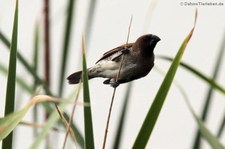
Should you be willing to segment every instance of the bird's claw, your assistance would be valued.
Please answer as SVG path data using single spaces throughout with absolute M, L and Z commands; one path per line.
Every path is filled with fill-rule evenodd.
M 114 88 L 118 87 L 119 85 L 119 83 L 117 81 L 113 80 L 114 81 L 110 81 L 110 86 Z
M 120 51 L 124 54 L 128 54 L 129 53 L 129 49 L 127 48 L 123 49 Z

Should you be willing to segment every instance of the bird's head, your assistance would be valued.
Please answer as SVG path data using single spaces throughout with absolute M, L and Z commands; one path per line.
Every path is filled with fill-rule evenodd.
M 146 56 L 152 54 L 155 47 L 158 41 L 159 42 L 161 40 L 158 36 L 151 34 L 147 34 L 145 35 L 144 35 L 138 38 L 135 42 L 133 46 L 134 53 L 135 52 L 139 52 L 144 55 Z

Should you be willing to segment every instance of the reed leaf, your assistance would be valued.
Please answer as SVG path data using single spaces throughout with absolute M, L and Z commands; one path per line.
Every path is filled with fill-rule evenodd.
M 8 136 L 18 124 L 18 123 L 22 121 L 23 118 L 29 109 L 34 105 L 40 102 L 44 102 L 48 101 L 53 102 L 58 102 L 58 100 L 52 97 L 44 95 L 40 95 L 33 97 L 30 101 L 25 107 L 18 111 L 13 113 L 11 113 L 7 115 L 3 118 L 0 119 L 0 141 Z M 5 148 L 4 146 L 3 148 Z M 3 141 L 4 143 L 4 140 Z
M 74 6 L 75 0 L 69 0 L 68 3 L 67 10 L 68 10 L 67 14 L 66 23 L 64 30 L 63 46 L 62 51 L 62 56 L 61 60 L 62 60 L 61 64 L 61 68 L 59 74 L 60 74 L 59 83 L 58 92 L 59 96 L 62 96 L 63 92 L 65 79 L 65 75 L 67 64 L 68 55 L 69 51 L 69 47 L 71 38 L 72 28 L 73 18 Z
M 15 96 L 16 78 L 16 70 L 17 52 L 17 47 L 18 29 L 18 0 L 16 2 L 14 17 L 13 29 L 12 34 L 10 50 L 10 54 L 8 70 L 7 86 L 6 91 L 5 111 L 4 115 L 6 116 L 7 115 L 10 113 L 14 112 L 15 102 Z M 2 148 L 4 148 L 11 149 L 13 144 L 13 132 L 12 132 L 3 140 L 2 144 Z
M 85 138 L 85 148 L 88 149 L 93 149 L 94 147 L 94 140 L 93 129 L 92 118 L 91 109 L 90 97 L 88 81 L 87 67 L 86 62 L 85 49 L 84 36 L 83 34 L 82 42 L 82 46 L 83 68 L 82 76 L 83 86 L 83 97 L 84 103 L 86 103 L 90 105 L 90 106 L 85 106 L 84 109 L 84 120 Z
M 196 10 L 195 21 L 194 26 L 183 42 L 181 46 L 178 51 L 178 52 L 169 69 L 159 89 L 151 106 L 146 116 L 141 128 L 135 141 L 133 147 L 133 149 L 136 149 L 145 148 L 150 137 L 157 120 L 169 90 L 177 70 L 186 47 L 188 43 L 192 36 L 193 32 L 194 31 L 197 18 L 197 12 Z
M 202 73 L 198 70 L 191 66 L 183 62 L 180 63 L 181 66 L 197 76 L 198 77 L 200 78 L 211 86 L 218 90 L 219 91 L 223 94 L 225 94 L 225 88 L 220 85 L 212 79 L 208 77 Z M 164 60 L 173 61 L 174 59 L 170 57 L 166 56 L 157 56 L 157 58 L 164 59 Z

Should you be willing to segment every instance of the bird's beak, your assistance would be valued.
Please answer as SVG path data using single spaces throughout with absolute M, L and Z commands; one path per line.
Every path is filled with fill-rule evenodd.
M 158 36 L 154 35 L 152 35 L 152 37 L 153 41 L 157 43 L 157 42 L 161 40 Z

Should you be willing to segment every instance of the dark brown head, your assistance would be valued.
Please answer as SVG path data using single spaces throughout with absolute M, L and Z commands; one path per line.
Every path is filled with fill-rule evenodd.
M 151 34 L 147 34 L 145 35 L 144 35 L 138 38 L 134 44 L 132 50 L 133 48 L 133 52 L 139 52 L 144 56 L 148 56 L 153 54 L 153 51 L 158 41 L 160 41 L 160 38 L 158 36 Z

